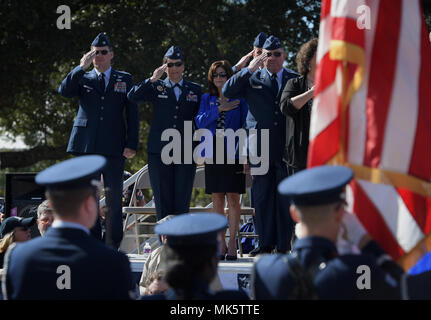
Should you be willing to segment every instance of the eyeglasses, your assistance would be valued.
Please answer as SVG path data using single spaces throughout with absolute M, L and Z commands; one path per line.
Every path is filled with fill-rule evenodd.
M 280 52 L 276 52 L 270 53 L 272 52 L 267 52 L 267 57 L 272 57 L 270 56 L 274 55 L 274 57 L 280 57 L 282 53 Z
M 179 67 L 183 65 L 183 62 L 179 61 L 180 62 L 170 63 L 167 64 L 168 68 L 170 68 L 174 66 Z
M 225 72 L 218 73 L 216 72 L 212 74 L 212 77 L 215 78 L 220 77 L 222 78 L 227 77 L 227 73 Z
M 97 50 L 95 51 L 97 56 L 98 55 L 99 55 L 100 52 L 102 55 L 107 55 L 109 51 L 110 50 L 105 50 L 107 49 L 103 50 Z

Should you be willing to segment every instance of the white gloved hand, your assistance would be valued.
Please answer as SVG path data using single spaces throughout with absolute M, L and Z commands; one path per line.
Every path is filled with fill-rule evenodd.
M 360 251 L 357 246 L 348 241 L 346 236 L 346 232 L 344 226 L 341 226 L 337 237 L 337 242 L 336 244 L 337 250 L 340 255 L 349 254 L 358 254 L 361 252 Z
M 302 225 L 299 221 L 297 224 L 296 222 L 295 229 L 295 234 L 298 239 L 302 238 L 303 237 L 302 232 Z
M 357 217 L 353 214 L 345 211 L 343 214 L 342 225 L 339 232 L 342 232 L 342 237 L 352 244 L 358 246 L 360 241 L 367 232 Z

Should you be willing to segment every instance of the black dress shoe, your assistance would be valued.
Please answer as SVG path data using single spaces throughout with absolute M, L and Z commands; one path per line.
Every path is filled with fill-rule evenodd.
M 219 255 L 219 259 L 220 261 L 225 260 L 225 255 Z
M 237 260 L 237 255 L 235 254 L 236 255 L 232 255 L 226 254 L 225 259 L 228 261 L 232 261 Z
M 272 249 L 268 247 L 258 247 L 249 252 L 249 257 L 254 257 L 259 254 L 264 254 L 273 252 L 272 251 Z

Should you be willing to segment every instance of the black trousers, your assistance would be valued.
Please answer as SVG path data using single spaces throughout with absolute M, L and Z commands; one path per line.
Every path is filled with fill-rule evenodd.
M 102 171 L 104 186 L 104 188 L 109 188 L 111 193 L 111 206 L 110 210 L 111 220 L 111 236 L 112 246 L 119 249 L 123 236 L 123 229 L 122 198 L 123 176 L 124 172 L 125 158 L 122 156 L 108 156 L 102 155 L 106 158 L 107 162 L 105 167 Z M 96 223 L 90 231 L 92 235 L 101 240 L 102 240 L 102 229 L 100 216 L 98 216 Z
M 278 185 L 283 179 L 287 177 L 287 168 L 285 163 L 281 161 L 269 165 L 268 172 L 264 175 L 259 175 L 253 176 L 253 185 L 252 189 L 255 209 L 255 225 L 257 233 L 259 236 L 259 243 L 260 247 L 267 248 L 276 249 L 281 252 L 285 252 L 290 249 L 290 245 L 293 231 L 293 221 L 290 216 L 289 209 L 288 200 L 280 196 L 277 189 Z
M 148 164 L 150 181 L 154 196 L 157 216 L 157 221 L 168 215 L 174 215 L 188 213 L 189 211 L 191 196 L 196 169 L 196 164 L 171 164 L 167 165 L 163 163 L 160 154 L 154 154 L 148 153 Z

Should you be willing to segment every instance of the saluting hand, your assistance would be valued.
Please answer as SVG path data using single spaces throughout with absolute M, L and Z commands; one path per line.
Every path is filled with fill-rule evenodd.
M 251 72 L 254 73 L 259 67 L 263 66 L 263 63 L 268 59 L 267 54 L 265 51 L 264 53 L 263 53 L 257 57 L 254 58 L 250 63 L 248 67 Z
M 310 93 L 314 94 L 315 89 L 315 85 L 314 85 L 310 88 L 309 92 L 310 90 Z
M 163 75 L 167 68 L 167 63 L 163 65 L 156 69 L 155 70 L 153 73 L 152 77 L 150 78 L 150 82 L 154 82 L 160 79 L 162 75 Z
M 83 55 L 83 56 L 80 61 L 80 65 L 83 69 L 87 69 L 91 64 L 96 54 L 97 53 L 93 50 L 92 50 Z
M 128 148 L 124 148 L 123 152 L 123 156 L 128 159 L 130 159 L 134 157 L 136 153 L 136 151 L 132 149 Z
M 238 100 L 234 100 L 229 102 L 227 101 L 223 101 L 221 102 L 219 107 L 218 108 L 219 113 L 225 111 L 229 111 L 238 107 L 240 103 L 240 101 Z
M 236 67 L 238 71 L 245 67 L 248 61 L 252 58 L 254 49 L 252 51 L 247 54 L 240 59 L 235 66 Z

